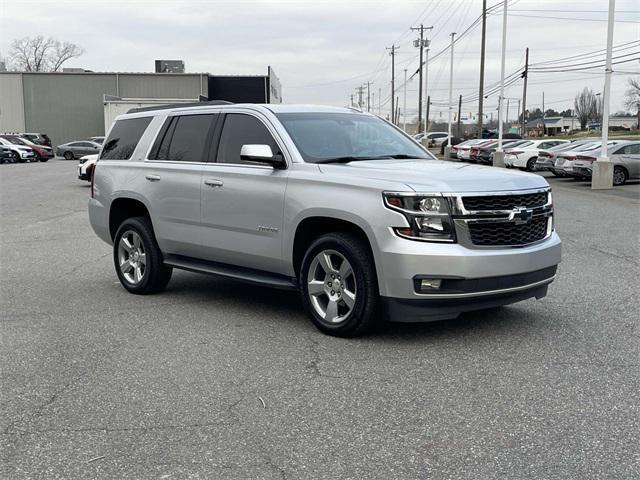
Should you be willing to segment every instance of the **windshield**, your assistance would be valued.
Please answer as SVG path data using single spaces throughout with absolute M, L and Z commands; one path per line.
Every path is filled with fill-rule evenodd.
M 350 161 L 389 158 L 403 158 L 436 159 L 415 142 L 379 118 L 369 115 L 357 113 L 340 113 L 310 112 L 308 113 L 281 113 L 275 114 L 287 131 L 305 161 L 311 163 L 323 163 L 337 158 Z

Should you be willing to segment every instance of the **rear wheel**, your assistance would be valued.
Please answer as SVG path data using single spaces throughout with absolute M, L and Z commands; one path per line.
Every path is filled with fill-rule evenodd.
M 617 186 L 624 185 L 626 182 L 628 178 L 627 173 L 625 169 L 619 166 L 615 166 L 614 168 L 613 177 L 613 185 Z
M 63 155 L 66 160 L 72 160 L 74 159 L 74 155 L 73 152 L 67 151 Z
M 324 333 L 340 337 L 353 337 L 361 335 L 370 330 L 377 322 L 378 289 L 374 261 L 367 245 L 355 235 L 343 233 L 331 233 L 318 238 L 308 249 L 302 262 L 299 279 L 302 301 L 315 326 Z
M 531 172 L 536 170 L 536 165 L 537 157 L 532 157 L 534 158 L 531 158 L 527 161 L 526 168 L 527 171 Z
M 148 217 L 133 217 L 125 220 L 119 227 L 114 239 L 113 255 L 116 272 L 121 283 L 130 293 L 139 294 L 150 294 L 157 293 L 165 289 L 172 275 L 172 268 L 164 265 L 163 257 L 154 235 L 152 225 Z

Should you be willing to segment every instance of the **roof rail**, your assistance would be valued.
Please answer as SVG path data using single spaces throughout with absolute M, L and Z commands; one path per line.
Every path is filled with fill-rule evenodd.
M 134 113 L 152 111 L 163 110 L 168 109 L 189 107 L 200 106 L 223 105 L 233 104 L 233 102 L 226 101 L 222 100 L 214 100 L 210 101 L 198 102 L 190 103 L 186 103 L 170 104 L 154 106 L 146 107 L 140 107 L 131 109 L 126 112 L 128 113 Z

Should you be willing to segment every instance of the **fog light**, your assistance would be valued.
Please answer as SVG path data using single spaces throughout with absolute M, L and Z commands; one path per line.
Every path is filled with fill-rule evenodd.
M 421 279 L 420 284 L 420 289 L 423 290 L 436 290 L 440 289 L 442 280 L 440 279 Z

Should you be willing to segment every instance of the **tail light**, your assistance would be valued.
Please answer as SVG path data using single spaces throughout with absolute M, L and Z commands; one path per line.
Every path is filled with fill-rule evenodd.
M 553 155 L 551 153 L 543 151 L 540 151 L 538 156 L 541 157 L 549 158 L 553 158 Z
M 576 156 L 574 155 L 567 155 L 562 157 L 563 158 L 568 161 L 572 161 L 576 160 Z
M 524 151 L 515 150 L 511 150 L 506 153 L 508 153 L 516 155 L 524 153 Z
M 596 158 L 589 156 L 579 155 L 575 158 L 578 160 L 589 162 L 593 162 L 596 161 Z
M 96 161 L 95 165 L 93 167 L 91 174 L 90 193 L 91 198 L 95 198 L 94 187 L 95 176 L 98 162 Z

